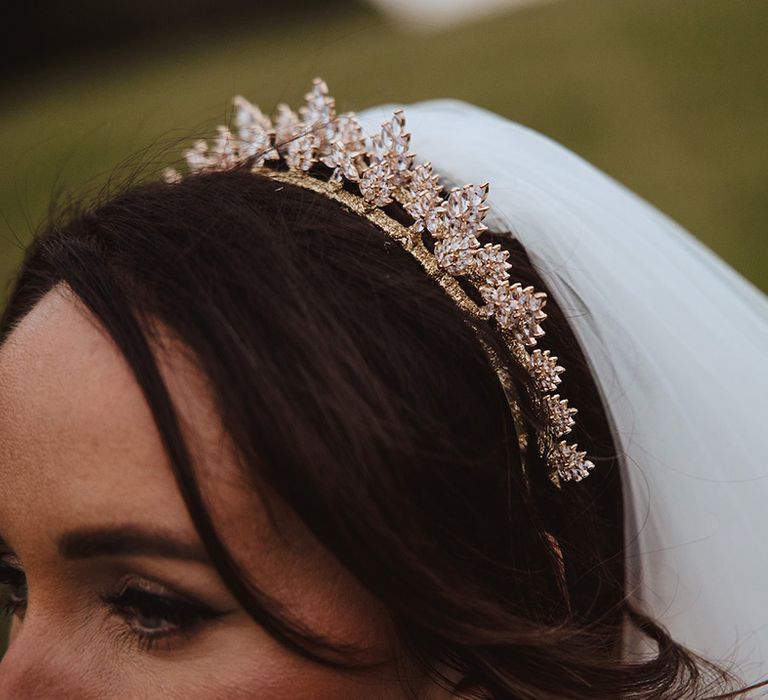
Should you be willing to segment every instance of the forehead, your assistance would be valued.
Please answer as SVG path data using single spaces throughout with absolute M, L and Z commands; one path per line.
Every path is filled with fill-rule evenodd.
M 13 536 L 4 529 L 22 527 L 28 532 L 28 523 L 33 517 L 38 531 L 67 520 L 79 525 L 135 522 L 161 510 L 164 520 L 184 524 L 191 530 L 151 414 L 126 362 L 102 328 L 74 298 L 59 287 L 47 295 L 20 323 L 0 349 L 0 479 L 4 486 L 0 493 L 0 524 L 7 539 Z
M 181 539 L 194 542 L 197 538 L 149 408 L 128 365 L 105 331 L 71 295 L 58 289 L 45 297 L 22 321 L 0 350 L 0 532 L 30 570 L 37 562 L 41 570 L 57 558 L 55 541 L 64 530 L 125 524 L 172 531 Z M 268 489 L 243 488 L 242 467 L 223 428 L 206 382 L 181 349 L 161 334 L 162 352 L 157 352 L 159 367 L 174 402 L 205 499 L 219 533 L 256 584 L 277 597 L 297 615 L 330 634 L 367 635 L 373 620 L 387 620 L 382 608 L 304 526 L 294 512 Z
M 121 525 L 163 526 L 190 540 L 197 538 L 153 417 L 128 364 L 106 331 L 67 288 L 58 288 L 44 297 L 16 328 L 0 350 L 0 500 L 0 535 L 14 543 L 18 534 L 49 539 L 52 533 L 74 527 Z M 308 536 L 293 514 L 269 494 L 270 512 L 264 508 L 264 489 L 244 488 L 246 477 L 218 415 L 207 383 L 181 344 L 160 328 L 152 336 L 162 344 L 154 348 L 159 368 L 177 410 L 181 429 L 195 464 L 196 476 L 220 532 L 239 552 L 248 567 L 254 557 L 264 569 L 265 545 L 277 560 L 284 554 L 275 550 L 275 516 L 297 550 L 303 551 Z M 29 545 L 36 550 L 40 542 Z

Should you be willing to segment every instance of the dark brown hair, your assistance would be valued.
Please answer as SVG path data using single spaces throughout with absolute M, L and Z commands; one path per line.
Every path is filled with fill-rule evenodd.
M 57 284 L 66 283 L 99 320 L 128 361 L 152 411 L 190 514 L 223 580 L 251 616 L 288 648 L 313 660 L 353 670 L 359 661 L 355 649 L 338 649 L 291 618 L 276 602 L 248 582 L 216 533 L 169 395 L 153 358 L 151 326 L 159 321 L 189 348 L 207 376 L 223 422 L 246 465 L 289 504 L 321 542 L 387 607 L 405 650 L 436 680 L 447 685 L 446 669 L 462 680 L 452 688 L 459 695 L 480 698 L 700 698 L 724 686 L 727 678 L 678 646 L 662 628 L 633 610 L 625 597 L 620 464 L 597 388 L 566 318 L 550 295 L 547 341 L 568 368 L 562 390 L 580 410 L 578 443 L 588 447 L 597 468 L 587 481 L 557 489 L 547 480 L 545 463 L 531 447 L 525 476 L 512 418 L 499 382 L 461 311 L 402 248 L 372 225 L 321 196 L 240 170 L 189 176 L 179 184 L 147 183 L 52 220 L 29 248 L 0 325 L 0 343 L 45 294 Z M 637 628 L 659 647 L 655 658 L 631 665 L 622 661 L 622 636 L 626 625 Z M 494 236 L 510 249 L 515 279 L 547 290 L 523 249 L 507 236 Z M 482 333 L 502 357 L 508 353 L 490 324 Z M 523 372 L 514 377 L 525 397 Z M 525 405 L 527 420 L 535 427 L 533 412 Z

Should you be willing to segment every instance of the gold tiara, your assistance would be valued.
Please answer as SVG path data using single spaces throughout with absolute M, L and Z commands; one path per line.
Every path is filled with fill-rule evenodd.
M 466 313 L 470 324 L 493 321 L 514 358 L 532 377 L 529 394 L 542 426 L 537 432 L 537 445 L 550 470 L 552 482 L 581 481 L 595 466 L 576 445 L 561 439 L 572 431 L 576 410 L 555 392 L 564 370 L 549 350 L 533 349 L 542 335 L 546 294 L 510 280 L 508 252 L 498 244 L 481 244 L 477 237 L 489 229 L 482 222 L 490 207 L 486 206 L 489 184 L 467 185 L 444 192 L 429 162 L 416 163 L 402 110 L 397 110 L 373 137 L 367 137 L 354 113 L 336 115 L 335 102 L 323 81 L 317 78 L 298 113 L 281 103 L 273 120 L 240 95 L 234 98 L 236 134 L 224 125 L 211 145 L 201 139 L 184 153 L 190 173 L 201 173 L 245 166 L 278 182 L 298 186 L 330 198 L 371 223 L 402 245 Z M 508 398 L 523 454 L 529 439 L 509 370 L 484 339 L 478 335 Z M 382 207 L 397 201 L 413 220 L 407 227 L 386 214 Z M 476 303 L 459 283 L 459 277 L 472 286 L 482 301 Z M 176 183 L 183 177 L 176 169 L 165 170 L 166 181 Z M 320 163 L 331 171 L 327 179 L 311 170 Z

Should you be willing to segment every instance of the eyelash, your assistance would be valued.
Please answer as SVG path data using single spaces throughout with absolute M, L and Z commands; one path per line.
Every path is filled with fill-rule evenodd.
M 112 613 L 125 621 L 129 631 L 138 641 L 140 648 L 149 651 L 160 641 L 165 641 L 169 647 L 174 640 L 190 637 L 202 623 L 220 617 L 221 614 L 199 603 L 171 596 L 154 593 L 143 589 L 141 585 L 135 582 L 128 582 L 117 593 L 101 598 Z M 153 631 L 141 626 L 140 621 L 141 617 L 159 620 L 165 629 L 161 631 Z
M 156 593 L 146 590 L 146 585 L 132 579 L 122 584 L 114 594 L 101 596 L 102 601 L 112 614 L 123 619 L 127 636 L 137 642 L 141 650 L 150 651 L 160 642 L 166 642 L 169 650 L 173 641 L 182 638 L 189 638 L 202 623 L 219 617 L 223 614 L 213 610 L 202 604 L 178 597 Z M 6 588 L 0 604 L 0 612 L 5 615 L 14 614 L 22 617 L 27 604 L 26 595 L 26 578 L 23 571 L 0 560 L 0 584 Z M 141 618 L 154 620 L 161 623 L 162 631 L 150 630 L 140 624 Z M 23 595 L 13 589 L 24 589 Z

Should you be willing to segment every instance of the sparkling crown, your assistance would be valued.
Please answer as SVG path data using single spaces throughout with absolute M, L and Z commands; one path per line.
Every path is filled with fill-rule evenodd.
M 184 154 L 192 174 L 246 166 L 279 182 L 300 186 L 329 197 L 374 224 L 412 253 L 424 268 L 474 321 L 494 321 L 516 361 L 528 371 L 532 379 L 530 394 L 542 424 L 536 436 L 540 454 L 546 459 L 553 482 L 580 481 L 595 467 L 577 445 L 561 439 L 573 430 L 575 410 L 555 392 L 565 370 L 548 350 L 534 349 L 544 332 L 541 325 L 545 318 L 546 294 L 510 280 L 508 254 L 499 244 L 481 243 L 477 238 L 488 229 L 482 222 L 490 207 L 486 206 L 489 184 L 467 185 L 444 192 L 429 162 L 416 163 L 401 109 L 382 125 L 380 132 L 368 138 L 353 113 L 337 115 L 325 83 L 317 78 L 298 113 L 281 103 L 273 121 L 242 96 L 234 97 L 236 133 L 221 125 L 212 145 L 200 139 Z M 518 398 L 507 368 L 495 352 L 480 338 L 507 395 L 522 448 L 527 445 L 527 431 L 522 421 Z M 399 203 L 414 221 L 409 227 L 399 223 L 381 209 L 393 201 Z M 458 277 L 473 285 L 483 303 L 476 303 L 460 286 Z M 318 163 L 331 170 L 329 180 L 310 172 Z M 176 183 L 183 176 L 172 168 L 165 173 L 167 182 Z M 431 251 L 424 240 L 431 237 Z

